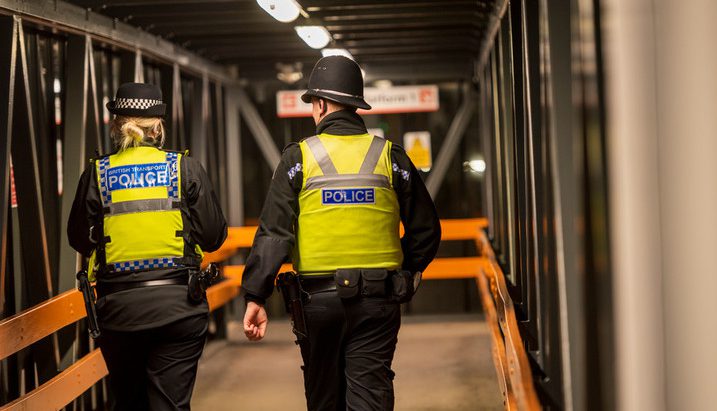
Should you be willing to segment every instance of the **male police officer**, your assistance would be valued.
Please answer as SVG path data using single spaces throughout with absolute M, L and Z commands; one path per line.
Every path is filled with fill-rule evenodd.
M 420 177 L 403 149 L 382 138 L 369 135 L 356 108 L 371 109 L 363 98 L 363 79 L 359 66 L 347 57 L 333 56 L 320 59 L 313 69 L 303 101 L 312 103 L 317 135 L 287 147 L 275 172 L 243 279 L 247 308 L 244 320 L 245 333 L 250 340 L 260 340 L 265 334 L 267 319 L 263 304 L 273 291 L 275 273 L 291 254 L 304 297 L 303 318 L 294 318 L 295 325 L 305 320 L 306 329 L 297 333 L 304 363 L 305 391 L 309 410 L 392 410 L 394 402 L 391 365 L 400 325 L 400 302 L 408 300 L 420 275 L 435 255 L 440 239 L 440 225 L 433 203 Z M 405 235 L 399 238 L 399 222 L 404 224 Z

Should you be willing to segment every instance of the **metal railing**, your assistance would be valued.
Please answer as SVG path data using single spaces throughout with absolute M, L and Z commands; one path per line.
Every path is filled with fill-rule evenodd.
M 518 328 L 512 302 L 507 291 L 504 277 L 483 230 L 487 225 L 486 219 L 442 220 L 443 241 L 476 241 L 480 256 L 435 259 L 423 274 L 424 280 L 461 279 L 476 279 L 487 321 L 491 332 L 493 357 L 506 409 L 536 410 L 541 408 L 534 389 L 530 367 Z M 76 290 L 70 290 L 13 316 L 0 321 L 0 361 L 67 326 L 85 318 L 85 312 L 81 294 Z M 57 409 L 64 407 L 107 375 L 107 369 L 99 349 L 95 349 L 47 382 L 10 403 L 0 406 L 0 410 Z M 207 294 L 210 310 L 223 306 L 238 295 L 244 265 L 228 265 L 222 269 L 225 280 L 209 288 Z M 225 261 L 241 249 L 250 247 L 257 227 L 234 227 L 229 229 L 228 238 L 219 250 L 206 255 L 204 263 Z M 284 265 L 281 270 L 290 270 L 292 266 Z

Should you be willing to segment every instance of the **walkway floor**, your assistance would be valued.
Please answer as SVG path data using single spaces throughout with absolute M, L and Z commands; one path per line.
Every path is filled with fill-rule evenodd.
M 396 410 L 462 410 L 502 410 L 503 406 L 491 357 L 489 331 L 481 317 L 464 315 L 458 316 L 404 317 L 394 364 L 396 401 Z M 300 368 L 301 361 L 299 351 L 294 344 L 288 321 L 270 322 L 267 337 L 261 343 L 250 343 L 244 339 L 239 323 L 230 324 L 229 340 L 209 343 L 200 364 L 192 405 L 193 409 L 200 411 L 247 410 L 304 410 L 303 384 Z

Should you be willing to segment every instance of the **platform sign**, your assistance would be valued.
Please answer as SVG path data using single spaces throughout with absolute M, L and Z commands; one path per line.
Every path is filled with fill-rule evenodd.
M 439 107 L 439 93 L 437 85 L 422 85 L 418 86 L 400 86 L 385 88 L 366 87 L 364 91 L 366 102 L 372 106 L 372 110 L 358 110 L 358 114 L 378 114 L 424 112 L 438 111 Z M 300 97 L 306 90 L 293 90 L 289 91 L 279 91 L 276 96 L 278 117 L 282 118 L 295 117 L 310 117 L 312 109 L 311 105 L 303 102 Z
M 432 167 L 432 162 L 431 143 L 430 132 L 426 131 L 421 131 L 417 132 L 408 132 L 404 134 L 404 148 L 412 161 L 416 168 L 426 171 Z

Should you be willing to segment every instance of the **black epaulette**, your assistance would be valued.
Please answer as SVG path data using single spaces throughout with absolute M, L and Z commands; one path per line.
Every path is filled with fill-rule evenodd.
M 299 143 L 295 142 L 292 142 L 288 144 L 282 149 L 282 154 L 287 151 L 290 147 L 297 146 L 299 146 Z M 303 141 L 304 139 L 300 140 Z
M 105 155 L 100 155 L 96 150 L 95 154 L 96 155 L 88 160 L 89 164 L 93 164 L 94 165 L 97 161 L 108 157 L 114 153 L 103 154 Z
M 168 149 L 160 148 L 160 150 L 165 152 L 172 153 L 181 154 L 185 156 L 190 156 L 190 154 L 189 149 L 183 150 L 184 151 L 178 150 L 172 150 Z

